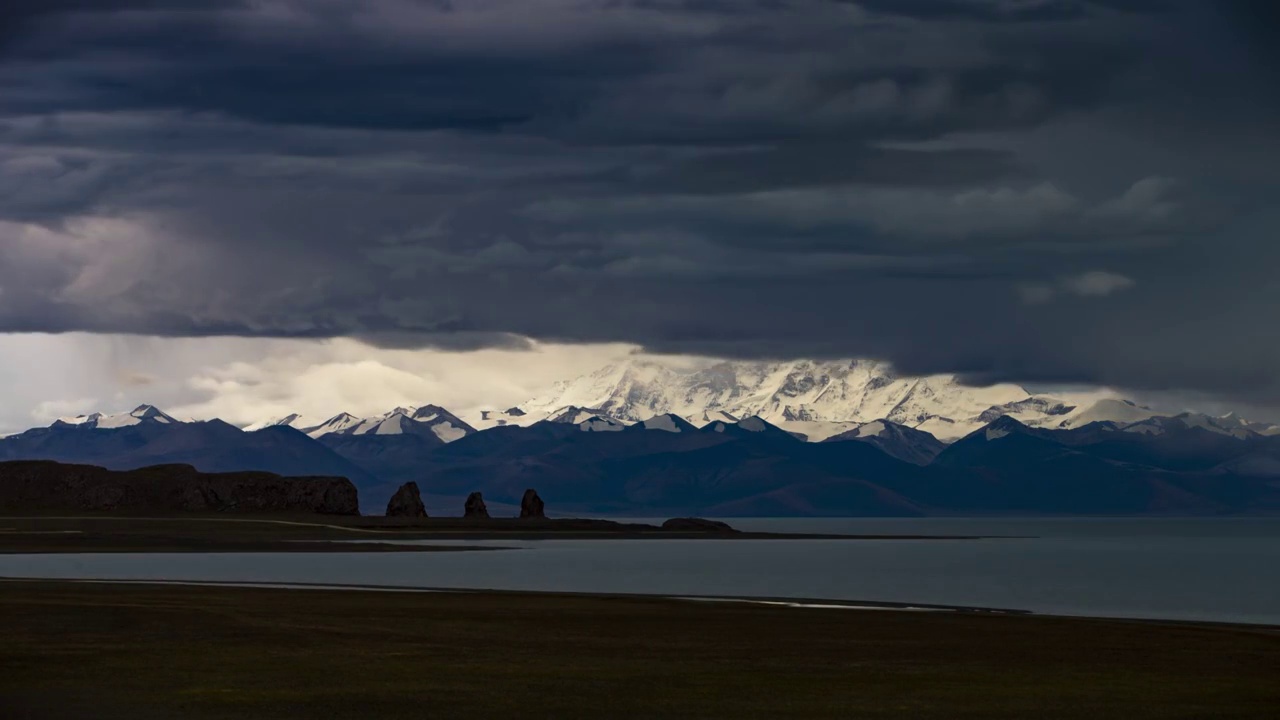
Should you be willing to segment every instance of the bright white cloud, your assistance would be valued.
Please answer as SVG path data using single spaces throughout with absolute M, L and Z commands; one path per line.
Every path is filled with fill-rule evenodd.
M 58 417 L 98 411 L 117 412 L 150 402 L 177 416 L 204 419 L 218 417 L 241 426 L 297 412 L 308 418 L 324 419 L 344 410 L 361 416 L 380 413 L 400 405 L 435 403 L 466 417 L 485 409 L 509 408 L 545 391 L 554 383 L 581 375 L 635 352 L 634 346 L 537 344 L 532 351 L 490 349 L 470 352 L 380 349 L 355 340 L 284 340 L 241 338 L 176 339 L 117 335 L 66 334 L 62 335 L 0 335 L 0 372 L 8 379 L 0 396 L 0 435 L 48 424 Z M 1223 413 L 1232 407 L 1199 397 L 1197 404 L 1180 395 L 1140 394 L 1141 403 L 1173 412 L 1199 406 Z M 1082 405 L 1101 397 L 1131 394 L 1119 389 L 1038 387 L 1034 389 Z M 708 358 L 665 356 L 660 359 L 675 366 L 699 366 L 712 361 Z M 1248 418 L 1280 420 L 1271 409 L 1241 408 Z M 1050 294 L 1070 292 L 1057 283 L 1047 286 Z
M 15 432 L 65 416 L 96 411 L 120 411 L 151 402 L 180 417 L 219 418 L 240 425 L 297 412 L 309 417 L 327 417 L 342 411 L 363 415 L 383 412 L 398 405 L 435 403 L 464 415 L 485 408 L 504 408 L 522 402 L 558 380 L 588 372 L 634 349 L 625 345 L 536 345 L 533 351 L 495 349 L 466 352 L 382 349 L 354 340 L 288 340 L 237 338 L 169 338 L 79 334 L 51 335 L 0 335 L 0 371 L 9 379 L 0 406 L 0 433 Z

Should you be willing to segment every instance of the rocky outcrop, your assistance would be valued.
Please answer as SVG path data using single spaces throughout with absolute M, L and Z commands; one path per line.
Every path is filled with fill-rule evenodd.
M 544 502 L 534 489 L 527 489 L 522 497 L 520 515 L 521 518 L 545 518 Z
M 663 530 L 673 531 L 733 533 L 738 532 L 726 523 L 700 518 L 690 517 L 686 518 L 675 518 L 665 521 L 661 526 Z
M 488 518 L 489 514 L 481 492 L 472 492 L 466 499 L 464 507 L 464 517 L 469 518 Z
M 425 518 L 427 514 L 417 483 L 410 481 L 401 486 L 389 501 L 386 511 L 386 516 L 391 517 Z
M 243 513 L 314 513 L 338 515 L 359 515 L 357 489 L 348 479 L 336 477 L 285 477 L 266 472 L 202 473 L 189 465 L 162 465 L 127 471 L 113 471 L 94 466 L 65 464 L 48 461 L 17 461 L 0 463 L 0 509 L 11 512 L 80 511 Z

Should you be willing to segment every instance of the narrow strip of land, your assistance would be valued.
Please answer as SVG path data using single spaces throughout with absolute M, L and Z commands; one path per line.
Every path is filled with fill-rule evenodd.
M 343 517 L 307 518 L 174 516 L 166 517 L 125 517 L 114 515 L 86 515 L 78 516 L 56 516 L 0 517 L 6 528 L 0 532 L 0 553 L 197 552 L 426 552 L 477 549 L 414 544 L 432 540 L 509 540 L 514 541 L 559 539 L 592 540 L 646 539 L 785 540 L 811 539 L 957 541 L 986 539 L 982 536 L 784 534 L 748 532 L 710 532 L 666 530 L 650 525 L 590 519 L 512 519 Z
M 878 601 L 762 596 L 678 595 L 648 593 L 586 593 L 484 589 L 437 586 L 382 585 L 338 583 L 251 581 L 137 579 L 83 578 L 47 580 L 51 582 L 120 585 L 166 585 L 223 588 L 261 588 L 366 592 L 481 593 L 491 595 L 501 595 L 651 599 L 712 603 L 743 603 L 803 609 L 862 609 L 1031 615 L 1027 610 L 973 606 Z M 12 577 L 0 576 L 0 583 L 26 583 L 43 581 L 38 578 Z

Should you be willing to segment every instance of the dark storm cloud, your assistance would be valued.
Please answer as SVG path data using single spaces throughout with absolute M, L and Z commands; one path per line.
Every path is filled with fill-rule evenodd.
M 870 10 L 891 15 L 905 16 L 928 20 L 965 20 L 987 22 L 1050 22 L 1085 18 L 1106 10 L 1137 13 L 1153 13 L 1166 11 L 1176 6 L 1178 0 L 847 0 L 852 3 Z
M 1 27 L 10 28 L 42 19 L 81 13 L 98 15 L 130 11 L 183 10 L 211 10 L 245 6 L 245 0 L 9 0 L 0 10 Z
M 1095 383 L 1218 394 L 1280 404 L 1280 343 L 1255 336 L 1280 307 L 1274 280 L 1277 178 L 1275 13 L 1258 4 L 1127 0 L 761 0 L 542 0 L 260 0 L 256 2 L 68 2 L 7 2 L 0 15 L 0 330 L 125 332 L 170 335 L 354 336 L 393 347 L 526 347 L 520 336 L 569 341 L 630 341 L 661 351 L 753 356 L 866 355 L 890 359 L 909 372 L 959 371 L 975 379 Z
M 978 149 L 927 151 L 873 147 L 862 144 L 799 141 L 778 143 L 768 146 L 714 154 L 673 163 L 660 171 L 633 181 L 630 185 L 637 190 L 686 194 L 731 194 L 780 188 L 850 184 L 904 186 L 963 186 L 1017 174 L 1016 164 L 1010 154 Z
M 1009 20 L 1032 21 L 1047 21 L 1067 19 L 1077 17 L 1087 9 L 1087 3 L 1080 0 L 857 0 L 856 5 L 879 12 L 935 20 L 955 20 L 959 19 L 989 21 Z

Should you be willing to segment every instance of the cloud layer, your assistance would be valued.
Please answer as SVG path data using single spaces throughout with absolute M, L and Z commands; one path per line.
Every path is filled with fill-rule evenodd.
M 427 352 L 376 347 L 353 339 L 287 340 L 260 338 L 147 338 L 69 332 L 61 335 L 0 335 L 0 373 L 10 379 L 0 411 L 0 436 L 47 424 L 58 418 L 94 412 L 124 412 L 144 403 L 155 404 L 178 417 L 204 420 L 215 418 L 242 425 L 279 418 L 294 413 L 322 420 L 344 411 L 363 416 L 380 414 L 398 406 L 438 403 L 468 417 L 482 409 L 506 409 L 541 393 L 557 381 L 593 371 L 608 362 L 626 358 L 635 348 L 618 345 L 532 345 L 515 349 L 494 348 Z
M 75 331 L 173 336 L 354 337 L 389 348 L 494 346 L 515 352 L 526 340 L 637 344 L 653 351 L 742 356 L 874 355 L 908 372 L 959 372 L 984 380 L 1086 383 L 1280 403 L 1280 343 L 1263 330 L 1280 310 L 1275 234 L 1280 228 L 1280 102 L 1275 13 L 1245 0 L 861 0 L 365 0 L 18 0 L 0 13 L 0 332 Z

